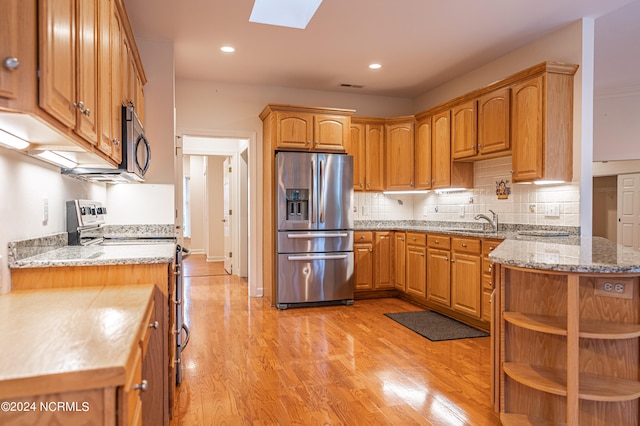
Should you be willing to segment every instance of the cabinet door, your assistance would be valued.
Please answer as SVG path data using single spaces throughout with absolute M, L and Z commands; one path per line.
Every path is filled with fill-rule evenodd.
M 432 134 L 431 117 L 419 121 L 416 126 L 415 153 L 415 189 L 430 189 L 432 185 L 432 147 L 431 140 Z
M 450 252 L 444 250 L 428 249 L 427 284 L 427 290 L 426 294 L 427 300 L 447 306 L 451 306 L 451 282 L 450 273 L 451 269 Z
M 543 148 L 545 143 L 543 129 L 544 115 L 543 111 L 544 103 L 543 95 L 544 89 L 544 74 L 513 86 L 512 94 L 511 138 L 513 146 L 512 164 L 513 165 L 513 181 L 532 180 L 543 178 Z
M 366 162 L 365 153 L 365 125 L 352 123 L 350 130 L 350 136 L 348 153 L 353 156 L 354 186 L 354 190 L 359 191 L 363 191 L 365 188 L 365 160 Z
M 4 61 L 0 68 L 0 97 L 13 99 L 17 98 L 18 74 L 19 67 L 13 69 L 14 65 L 18 67 L 18 64 L 4 63 L 8 58 L 14 58 L 19 61 L 22 59 L 21 54 L 26 54 L 26 52 L 19 52 L 18 41 L 19 32 L 18 25 L 18 2 L 23 0 L 3 0 L 0 4 L 0 60 Z
M 39 104 L 41 108 L 69 128 L 75 128 L 76 122 L 76 68 L 76 27 L 75 20 L 76 0 L 44 0 L 39 2 L 40 43 L 39 58 L 40 75 L 39 90 Z
M 497 152 L 510 150 L 510 88 L 504 88 L 487 94 L 478 99 L 478 150 L 479 154 L 488 154 Z
M 122 22 L 114 3 L 111 9 L 110 37 L 111 63 L 111 113 L 111 132 L 113 139 L 112 159 L 118 163 L 122 161 L 122 150 L 123 146 L 122 135 L 122 114 L 123 74 L 122 53 L 124 32 Z
M 315 115 L 314 120 L 313 137 L 314 135 L 313 149 L 325 152 L 328 151 L 345 152 L 349 134 L 349 129 L 350 119 L 344 116 L 322 115 Z
M 97 77 L 99 32 L 98 21 L 98 2 L 94 0 L 78 0 L 77 5 L 77 41 L 78 45 L 77 52 L 77 94 L 78 104 L 76 133 L 93 145 L 97 145 L 98 130 L 97 125 L 98 119 L 98 84 Z
M 112 116 L 113 110 L 112 106 L 111 81 L 111 42 L 110 35 L 112 7 L 112 0 L 99 1 L 98 38 L 98 98 L 99 102 L 98 115 L 98 138 L 97 145 L 99 150 L 110 156 L 112 155 L 113 145 L 115 136 L 112 132 Z
M 451 183 L 451 166 L 450 111 L 445 111 L 433 116 L 432 121 L 432 188 L 450 187 Z
M 354 286 L 354 290 L 368 290 L 372 289 L 373 285 L 372 273 L 373 269 L 373 244 L 369 243 L 360 243 L 358 244 L 354 244 L 354 277 L 355 275 Z
M 393 241 L 394 232 L 390 231 L 386 232 L 375 232 L 375 245 L 373 254 L 374 260 L 374 289 L 394 289 L 394 281 L 393 260 L 394 256 L 393 247 Z
M 459 159 L 471 157 L 477 154 L 476 117 L 476 102 L 472 101 L 453 107 L 451 113 L 451 135 L 452 159 Z
M 479 319 L 481 315 L 481 256 L 463 253 L 454 253 L 454 260 L 452 274 L 451 289 L 452 307 L 456 310 Z
M 392 190 L 404 190 L 413 189 L 414 185 L 414 125 L 412 121 L 405 123 L 386 124 L 386 184 L 385 189 Z
M 406 268 L 405 264 L 406 258 L 406 234 L 403 232 L 395 232 L 395 243 L 394 247 L 395 259 L 394 265 L 395 273 L 395 288 L 401 291 L 405 292 L 406 290 L 405 283 L 406 285 Z
M 308 150 L 312 148 L 313 126 L 313 115 L 309 113 L 293 112 L 288 112 L 285 111 L 276 113 L 276 120 L 277 148 L 286 148 L 302 150 Z
M 426 261 L 426 248 L 422 246 L 407 245 L 406 266 L 406 292 L 409 294 L 421 297 L 425 297 L 426 285 L 426 274 L 427 270 Z
M 365 130 L 365 137 L 366 161 L 365 165 L 366 183 L 366 190 L 373 190 L 382 191 L 384 188 L 384 124 L 367 124 Z

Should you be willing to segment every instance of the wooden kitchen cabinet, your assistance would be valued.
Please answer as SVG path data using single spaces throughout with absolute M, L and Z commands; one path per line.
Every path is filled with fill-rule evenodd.
M 373 232 L 364 232 L 356 231 L 354 234 L 354 291 L 365 290 L 371 290 L 373 287 Z
M 499 152 L 502 155 L 508 155 L 511 149 L 510 124 L 510 105 L 511 89 L 506 87 L 489 92 L 478 99 L 478 155 L 482 158 L 490 158 L 497 157 Z
M 309 150 L 323 152 L 345 152 L 349 138 L 350 122 L 350 114 L 345 113 L 346 109 L 337 113 L 323 112 L 317 112 L 310 108 L 274 105 L 268 105 L 267 108 L 275 114 L 276 138 L 276 149 L 288 149 L 302 151 Z
M 432 183 L 432 117 L 429 116 L 417 121 L 415 135 L 415 189 L 432 189 Z
M 375 243 L 373 251 L 373 287 L 375 290 L 394 289 L 394 263 L 393 265 L 394 253 L 393 247 L 394 241 L 394 231 L 375 231 Z
M 528 182 L 540 180 L 569 182 L 572 178 L 573 146 L 573 78 L 578 66 L 546 63 L 542 71 L 523 81 L 517 83 L 512 86 L 511 105 L 511 140 L 513 153 L 512 158 L 513 182 Z
M 495 287 L 495 283 L 493 269 L 493 263 L 488 256 L 503 240 L 498 239 L 482 239 L 482 289 L 481 312 L 481 320 L 491 323 L 492 317 L 491 295 Z
M 359 191 L 380 191 L 384 190 L 384 159 L 385 153 L 384 136 L 384 120 L 378 119 L 370 119 L 359 117 L 353 117 L 351 126 L 349 154 L 353 156 L 354 168 L 354 190 Z
M 451 307 L 455 310 L 472 317 L 480 319 L 481 315 L 481 294 L 482 290 L 481 273 L 481 264 L 482 260 L 481 251 L 481 243 L 479 239 L 471 238 L 460 238 L 456 237 L 451 240 L 452 249 L 451 298 Z
M 427 251 L 427 288 L 426 297 L 429 302 L 433 302 L 446 307 L 451 307 L 451 254 L 450 250 L 451 244 L 451 238 L 443 235 L 429 235 L 427 239 L 428 250 Z
M 407 232 L 406 269 L 406 293 L 413 296 L 424 298 L 426 290 L 427 259 L 426 256 L 426 234 L 422 233 Z
M 395 235 L 394 254 L 395 288 L 400 291 L 406 292 L 406 251 L 407 247 L 406 240 L 406 233 L 397 231 L 396 230 Z
M 24 0 L 4 0 L 0 8 L 0 27 L 3 28 L 0 38 L 0 58 L 3 62 L 0 66 L 0 97 L 11 99 L 15 99 L 18 95 L 18 78 L 20 67 L 20 61 L 25 59 L 21 54 L 25 53 L 20 49 L 19 38 L 19 6 L 18 2 Z
M 388 119 L 385 124 L 386 163 L 385 178 L 386 176 L 385 190 L 409 190 L 414 189 L 414 151 L 415 147 L 414 134 L 415 121 L 413 116 L 408 117 L 400 117 L 392 119 Z
M 475 156 L 478 152 L 477 147 L 477 137 L 476 126 L 477 120 L 476 101 L 472 100 L 455 106 L 451 109 L 451 152 L 452 159 L 461 159 Z
M 431 170 L 431 189 L 448 188 L 473 188 L 473 163 L 457 162 L 452 161 L 451 144 L 451 110 L 446 110 L 431 116 L 431 146 L 432 152 L 431 159 L 432 163 Z M 419 115 L 415 117 L 420 122 L 429 118 L 429 116 Z
M 73 130 L 90 144 L 97 145 L 97 116 L 98 94 L 97 82 L 98 34 L 98 10 L 96 1 L 57 0 L 41 0 L 39 4 L 40 41 L 39 60 L 40 75 L 39 92 L 39 103 L 41 108 L 67 127 Z

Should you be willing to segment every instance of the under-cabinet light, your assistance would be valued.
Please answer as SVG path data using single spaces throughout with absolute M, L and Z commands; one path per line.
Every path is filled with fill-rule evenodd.
M 458 192 L 467 190 L 467 188 L 445 188 L 447 189 L 442 189 L 434 191 L 438 194 L 438 195 L 445 194 L 452 192 Z
M 27 148 L 29 146 L 29 142 L 23 139 L 5 131 L 0 128 L 0 144 L 6 147 L 15 149 L 19 149 L 19 150 Z
M 563 184 L 566 182 L 559 180 L 537 180 L 532 182 L 536 185 L 552 185 Z
M 76 167 L 78 165 L 76 162 L 69 159 L 53 151 L 43 150 L 45 151 L 28 151 L 28 154 L 53 164 L 57 166 L 63 167 L 69 169 Z
M 431 192 L 428 190 L 408 190 L 404 191 L 383 191 L 383 194 L 388 195 L 408 194 L 425 194 Z

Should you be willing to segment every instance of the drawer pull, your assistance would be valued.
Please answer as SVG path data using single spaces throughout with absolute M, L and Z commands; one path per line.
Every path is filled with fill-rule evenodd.
M 462 243 L 462 247 L 465 248 L 467 247 L 467 244 L 466 243 Z
M 439 244 L 439 240 L 435 240 L 435 243 L 438 244 Z
M 18 69 L 20 63 L 18 59 L 19 58 L 12 57 L 8 57 L 3 60 L 3 65 L 6 69 L 13 70 Z
M 157 321 L 154 322 L 149 324 L 149 328 L 159 329 L 158 328 L 159 326 L 159 322 Z
M 143 379 L 141 383 L 139 384 L 135 384 L 133 387 L 134 390 L 140 390 L 143 392 L 145 392 L 146 391 L 148 387 L 148 383 L 146 379 Z
M 418 239 L 415 237 L 413 237 L 412 240 L 415 241 Z
M 491 245 L 489 248 L 490 251 L 493 251 L 494 249 L 493 245 L 492 247 Z

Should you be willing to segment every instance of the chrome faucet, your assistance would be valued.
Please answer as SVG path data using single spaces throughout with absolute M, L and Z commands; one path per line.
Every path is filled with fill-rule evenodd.
M 488 211 L 492 214 L 492 218 L 490 218 L 486 215 L 484 214 L 480 214 L 476 215 L 474 219 L 477 220 L 483 219 L 485 220 L 491 225 L 493 232 L 497 233 L 498 229 L 498 214 L 493 211 L 494 210 L 490 210 Z

